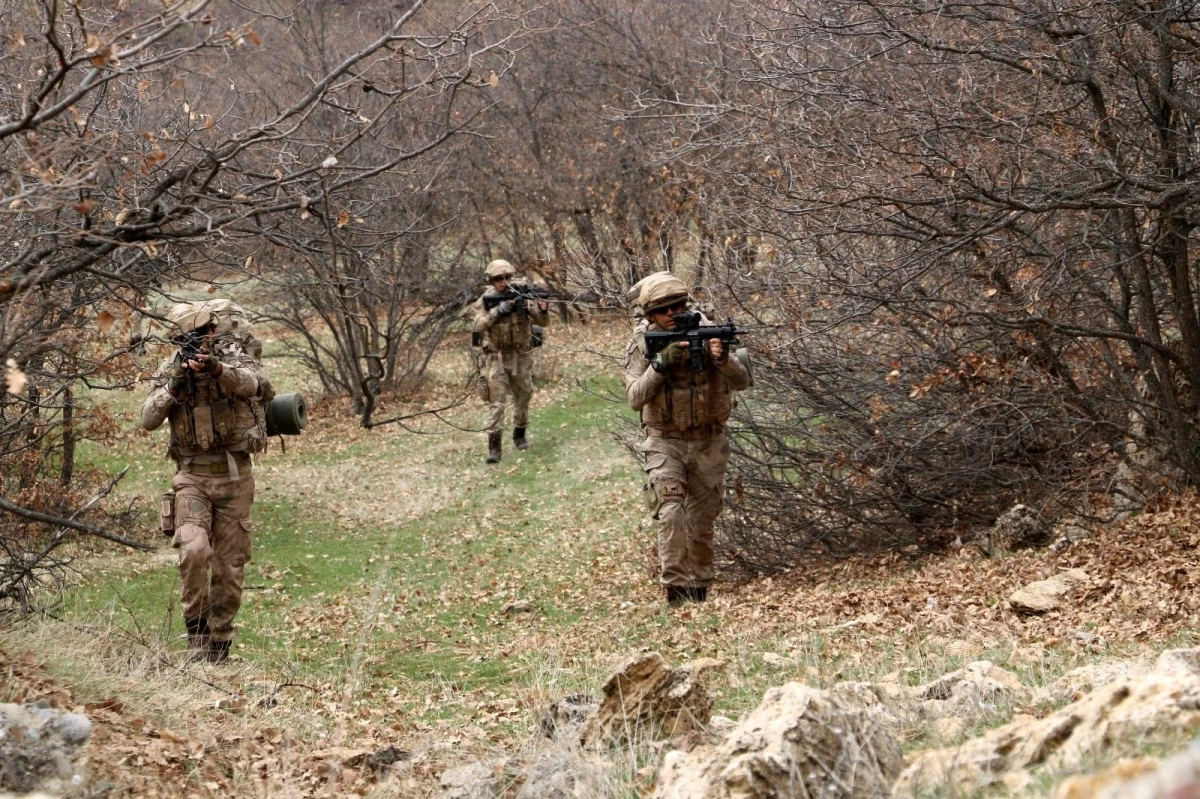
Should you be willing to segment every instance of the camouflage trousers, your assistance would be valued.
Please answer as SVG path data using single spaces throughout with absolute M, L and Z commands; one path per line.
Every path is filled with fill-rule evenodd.
M 234 633 L 233 621 L 241 606 L 245 563 L 250 560 L 252 542 L 249 518 L 255 490 L 255 483 L 248 458 L 244 465 L 239 464 L 239 477 L 231 480 L 228 475 L 205 475 L 182 470 L 175 475 L 172 484 L 175 495 L 175 533 L 171 544 L 179 550 L 179 569 L 181 580 L 184 619 L 206 618 L 213 641 L 231 641 Z
M 685 440 L 648 437 L 641 447 L 646 454 L 644 468 L 648 476 L 647 505 L 659 523 L 657 546 L 661 570 L 661 581 L 664 586 L 707 587 L 715 577 L 713 558 L 713 525 L 723 508 L 725 473 L 730 453 L 728 441 L 723 432 L 712 438 L 700 440 Z
M 511 351 L 486 354 L 483 368 L 487 378 L 489 398 L 489 410 L 486 425 L 487 432 L 497 432 L 503 428 L 507 398 L 510 391 L 513 398 L 513 427 L 524 428 L 528 426 L 528 409 L 533 390 L 533 359 L 531 354 Z

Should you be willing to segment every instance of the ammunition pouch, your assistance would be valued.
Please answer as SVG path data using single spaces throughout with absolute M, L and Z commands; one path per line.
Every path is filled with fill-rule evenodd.
M 476 330 L 471 330 L 471 346 L 476 348 L 482 346 L 482 335 L 480 331 Z
M 302 394 L 296 392 L 277 395 L 273 398 L 266 410 L 266 431 L 268 436 L 272 437 L 278 435 L 299 435 L 307 425 L 307 406 Z
M 539 348 L 543 346 L 544 342 L 545 331 L 543 327 L 539 325 L 532 325 L 531 346 L 533 348 Z
M 175 529 L 175 494 L 173 490 L 163 494 L 160 500 L 159 517 L 159 530 L 161 534 L 169 537 L 174 535 Z

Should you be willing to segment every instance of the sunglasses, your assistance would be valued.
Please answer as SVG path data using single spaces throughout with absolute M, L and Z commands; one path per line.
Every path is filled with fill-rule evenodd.
M 687 300 L 682 300 L 671 305 L 656 309 L 651 313 L 658 314 L 672 314 L 681 312 L 687 309 Z

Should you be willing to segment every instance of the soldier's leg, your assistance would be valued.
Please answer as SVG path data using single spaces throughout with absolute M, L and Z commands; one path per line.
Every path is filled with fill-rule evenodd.
M 715 578 L 713 555 L 714 523 L 723 509 L 725 474 L 729 458 L 729 444 L 725 434 L 706 441 L 689 442 L 687 494 L 685 505 L 689 529 L 688 546 L 686 561 L 688 571 L 693 575 L 695 587 L 706 588 Z
M 657 545 L 660 564 L 660 581 L 666 588 L 692 586 L 686 560 L 688 551 L 688 525 L 684 506 L 686 499 L 686 476 L 683 459 L 685 443 L 651 438 L 645 446 L 654 448 L 647 455 L 644 466 L 654 499 L 652 513 L 659 523 Z
M 534 388 L 533 383 L 533 359 L 531 354 L 518 355 L 511 378 L 510 384 L 512 388 L 514 401 L 513 428 L 513 438 L 515 446 L 521 450 L 527 449 L 526 430 L 528 426 L 529 405 Z
M 486 429 L 489 433 L 502 431 L 507 398 L 510 390 L 509 381 L 509 375 L 502 358 L 494 354 L 489 356 L 488 386 L 490 398 Z
M 233 622 L 241 606 L 245 563 L 249 561 L 251 554 L 250 513 L 255 491 L 255 483 L 248 460 L 245 465 L 239 463 L 240 478 L 226 482 L 216 506 L 212 539 L 213 547 L 210 608 L 208 614 L 209 624 L 214 650 L 221 649 L 226 652 L 234 634 Z
M 528 424 L 528 411 L 531 398 L 534 390 L 532 373 L 533 369 L 533 362 L 532 355 L 517 355 L 510 382 L 514 403 L 513 424 L 514 428 L 526 428 Z
M 180 576 L 182 613 L 188 633 L 188 647 L 194 656 L 205 657 L 209 643 L 209 630 L 207 616 L 210 604 L 209 571 L 212 554 L 210 539 L 213 512 L 204 479 L 185 472 L 178 472 L 171 483 L 175 493 L 175 513 L 176 525 L 172 545 L 179 549 L 178 567 Z

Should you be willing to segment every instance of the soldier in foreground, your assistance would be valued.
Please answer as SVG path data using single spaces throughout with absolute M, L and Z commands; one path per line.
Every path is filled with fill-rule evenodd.
M 502 434 L 507 396 L 510 390 L 513 396 L 513 443 L 518 450 L 527 450 L 528 407 L 533 391 L 532 369 L 533 326 L 548 324 L 548 303 L 521 290 L 525 284 L 514 281 L 515 270 L 509 262 L 500 259 L 490 262 L 485 271 L 490 287 L 475 304 L 475 332 L 479 334 L 483 355 L 481 371 L 486 380 L 489 408 L 486 426 L 488 446 L 487 463 L 498 463 L 502 456 Z
M 648 479 L 647 503 L 660 525 L 657 544 L 663 585 L 669 605 L 677 606 L 688 600 L 704 602 L 715 575 L 713 561 L 713 524 L 723 508 L 724 479 L 730 451 L 724 425 L 732 410 L 731 392 L 748 388 L 751 374 L 720 338 L 672 343 L 650 358 L 643 334 L 648 331 L 672 331 L 678 323 L 674 316 L 688 310 L 689 294 L 686 284 L 665 271 L 646 277 L 629 292 L 643 316 L 626 351 L 624 376 L 629 406 L 640 413 L 646 438 L 642 445 Z M 706 348 L 698 372 L 690 362 L 688 347 L 698 344 Z
M 253 339 L 243 310 L 225 299 L 176 305 L 167 315 L 180 350 L 160 367 L 140 414 L 143 428 L 153 430 L 169 420 L 170 434 L 169 456 L 177 463 L 177 472 L 161 509 L 163 533 L 173 536 L 172 545 L 180 550 L 179 566 L 182 588 L 182 604 L 191 660 L 227 661 L 242 596 L 244 565 L 251 557 L 250 514 L 255 488 L 250 454 L 264 450 L 266 441 L 265 407 L 275 392 L 258 359 L 260 345 Z

